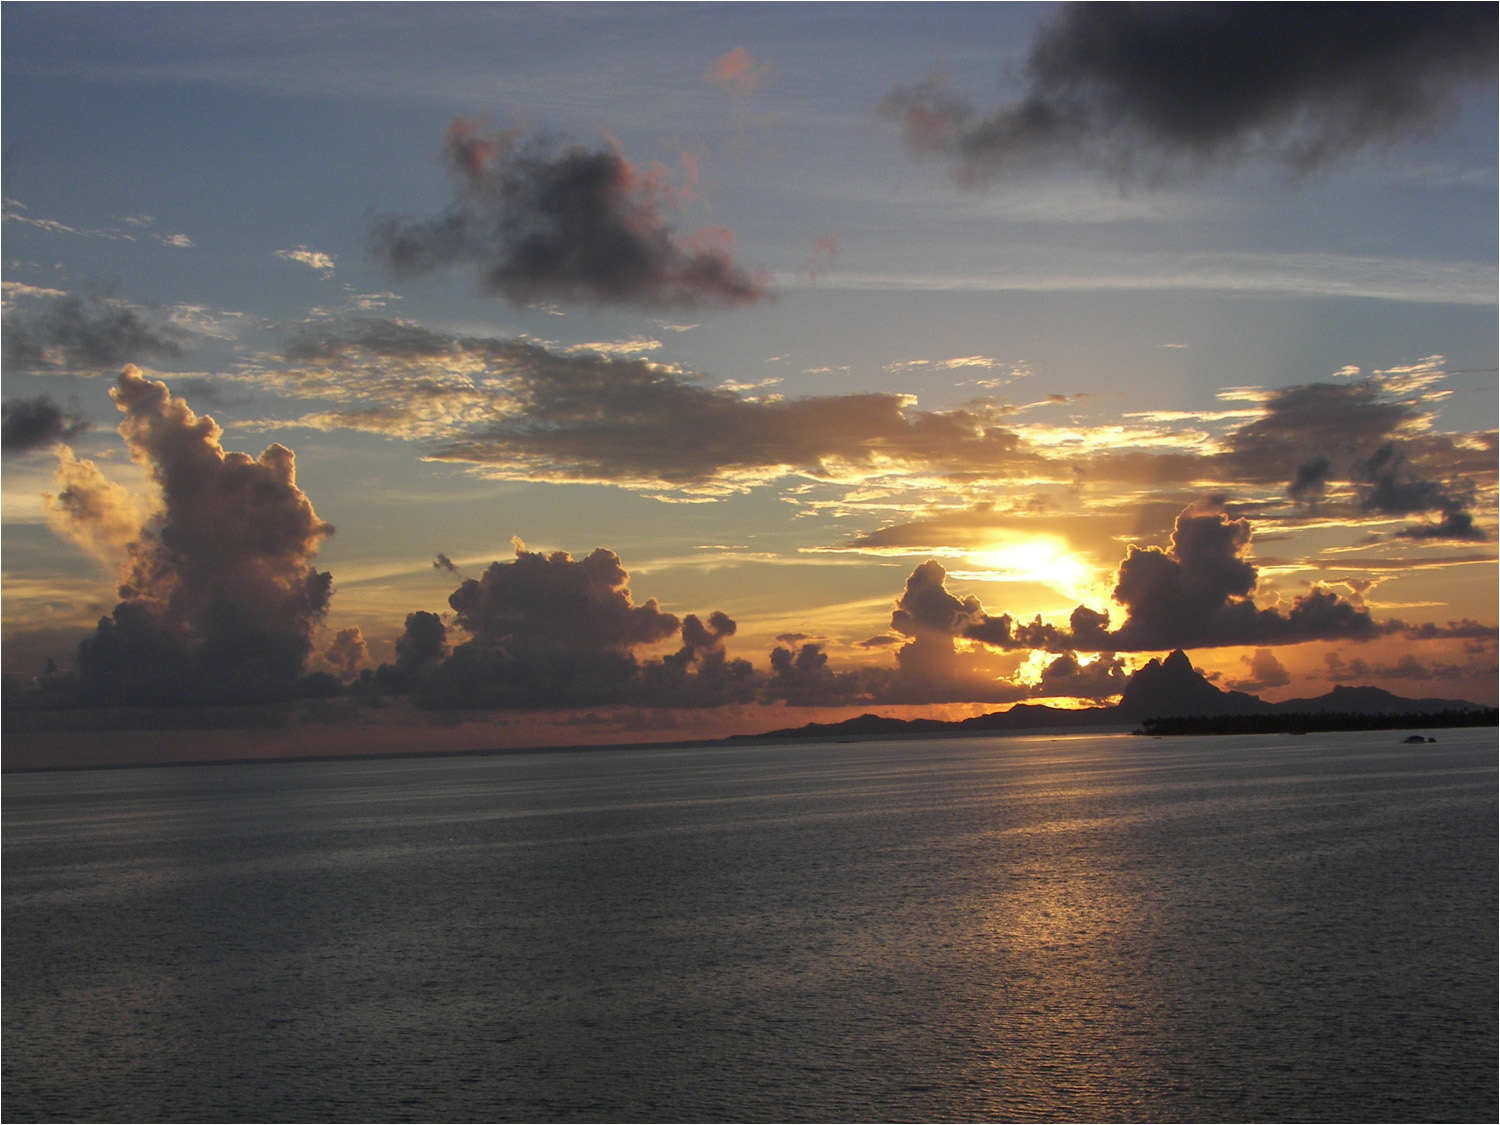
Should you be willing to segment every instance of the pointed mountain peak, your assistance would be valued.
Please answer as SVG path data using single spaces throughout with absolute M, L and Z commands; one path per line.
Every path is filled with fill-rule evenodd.
M 1163 717 L 1258 713 L 1269 709 L 1269 705 L 1246 693 L 1221 691 L 1195 670 L 1185 652 L 1179 649 L 1169 654 L 1162 663 L 1153 659 L 1135 673 L 1126 687 L 1118 707 L 1122 716 L 1131 720 Z

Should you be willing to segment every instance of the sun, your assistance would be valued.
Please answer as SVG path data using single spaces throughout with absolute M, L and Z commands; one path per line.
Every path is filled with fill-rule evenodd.
M 1032 582 L 1044 585 L 1077 602 L 1096 602 L 1102 589 L 1099 571 L 1070 547 L 1068 542 L 1060 535 L 1030 535 L 1001 540 L 985 548 L 967 553 L 966 558 L 976 571 L 975 577 L 998 582 Z

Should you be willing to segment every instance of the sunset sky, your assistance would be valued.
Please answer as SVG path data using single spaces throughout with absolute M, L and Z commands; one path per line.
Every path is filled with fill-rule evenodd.
M 3 9 L 4 671 L 35 676 L 62 710 L 46 745 L 221 726 L 215 753 L 461 747 L 715 737 L 861 713 L 959 718 L 1024 701 L 1077 707 L 1111 700 L 1134 668 L 1179 646 L 1219 685 L 1282 701 L 1368 683 L 1405 695 L 1497 702 L 1497 123 L 1495 5 L 1153 8 L 1028 5 L 5 5 Z

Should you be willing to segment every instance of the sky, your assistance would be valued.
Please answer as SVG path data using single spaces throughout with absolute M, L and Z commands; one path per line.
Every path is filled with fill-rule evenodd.
M 1134 669 L 1179 647 L 1219 687 L 1293 700 L 1351 684 L 1494 705 L 1497 692 L 1497 91 L 1494 5 L 404 5 L 11 4 L 3 7 L 3 649 L 9 734 L 46 760 L 494 747 L 718 737 L 862 714 L 959 718 L 1024 702 L 1076 708 L 1110 702 Z

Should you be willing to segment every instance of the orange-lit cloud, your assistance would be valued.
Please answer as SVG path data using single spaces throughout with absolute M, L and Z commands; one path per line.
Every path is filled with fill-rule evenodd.
M 705 81 L 737 95 L 745 95 L 755 90 L 762 79 L 770 73 L 770 66 L 757 63 L 743 46 L 738 46 L 719 58 L 704 74 Z

